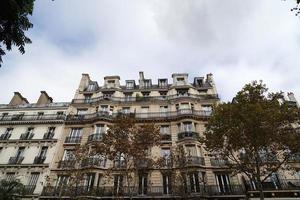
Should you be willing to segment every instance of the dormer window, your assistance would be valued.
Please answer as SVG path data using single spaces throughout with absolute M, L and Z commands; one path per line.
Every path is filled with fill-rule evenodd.
M 151 80 L 144 80 L 144 88 L 151 88 Z
M 143 96 L 143 97 L 147 97 L 150 96 L 150 92 L 141 92 Z
M 134 89 L 134 82 L 126 82 L 126 89 Z
M 115 80 L 108 80 L 108 84 L 115 84 Z
M 188 96 L 189 95 L 188 90 L 177 90 L 177 96 Z
M 87 91 L 91 91 L 89 92 L 94 91 L 96 90 L 96 85 L 94 83 L 90 83 L 88 86 Z
M 159 79 L 159 80 L 158 84 L 160 88 L 166 88 L 168 84 L 167 83 L 167 79 Z

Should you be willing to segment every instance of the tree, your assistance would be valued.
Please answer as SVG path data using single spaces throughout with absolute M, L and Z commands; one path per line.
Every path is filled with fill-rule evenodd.
M 115 178 L 114 193 L 117 197 L 124 195 L 128 195 L 130 198 L 136 193 L 135 189 L 138 181 L 145 181 L 145 179 L 137 180 L 138 175 L 146 174 L 153 164 L 154 161 L 150 154 L 152 147 L 159 145 L 160 141 L 160 136 L 159 129 L 153 123 L 137 124 L 135 118 L 127 115 L 119 115 L 109 127 L 106 134 L 104 134 L 102 142 L 97 145 L 96 151 L 104 156 L 114 163 L 108 170 L 108 174 L 110 177 L 112 173 L 119 175 Z M 122 185 L 125 179 L 125 187 Z M 146 191 L 137 191 L 141 193 Z
M 17 179 L 8 180 L 2 179 L 0 182 L 0 200 L 14 200 L 21 199 L 20 197 L 24 191 L 24 185 Z
M 25 44 L 31 43 L 31 40 L 24 34 L 28 29 L 34 27 L 27 16 L 32 15 L 34 3 L 34 0 L 1 0 L 0 3 L 0 68 L 2 61 L 2 56 L 6 54 L 4 48 L 9 51 L 11 50 L 13 45 L 17 46 L 20 52 L 23 54 L 25 53 Z
M 231 161 L 226 164 L 237 173 L 242 173 L 251 181 L 255 183 L 260 192 L 260 199 L 264 198 L 262 183 L 279 170 L 288 168 L 289 164 L 289 159 L 294 155 L 299 153 L 299 143 L 300 135 L 295 127 L 299 121 L 299 111 L 296 107 L 292 107 L 281 101 L 282 97 L 280 93 L 271 93 L 267 94 L 268 90 L 262 81 L 258 82 L 255 81 L 250 84 L 246 84 L 243 89 L 239 91 L 232 102 L 222 103 L 214 108 L 214 111 L 207 125 L 206 130 L 202 139 L 207 149 L 212 152 L 216 152 L 222 159 Z

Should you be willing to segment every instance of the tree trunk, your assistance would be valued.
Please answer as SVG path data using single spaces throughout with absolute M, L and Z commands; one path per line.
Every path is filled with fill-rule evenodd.
M 264 195 L 262 183 L 261 179 L 260 175 L 261 177 L 260 173 L 259 164 L 257 163 L 256 165 L 257 175 L 256 179 L 258 180 L 256 180 L 258 184 L 258 188 L 260 193 L 260 200 L 264 200 Z

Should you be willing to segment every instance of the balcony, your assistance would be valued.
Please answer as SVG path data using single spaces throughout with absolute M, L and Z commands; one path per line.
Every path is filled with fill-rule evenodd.
M 163 96 L 165 95 L 159 96 L 150 96 L 124 97 L 115 97 L 111 96 L 109 97 L 107 96 L 103 97 L 105 96 L 95 98 L 91 98 L 88 103 L 94 103 L 104 101 L 110 101 L 119 103 L 124 102 L 132 102 L 143 101 L 162 100 L 174 100 L 179 98 L 183 98 L 202 99 L 206 100 L 209 99 L 217 99 L 219 98 L 217 94 L 205 94 L 201 95 L 191 94 L 188 94 L 184 95 L 175 95 Z M 87 103 L 85 98 L 81 99 L 73 99 L 72 102 L 74 104 L 82 104 Z
M 264 191 L 287 190 L 300 190 L 300 180 L 298 179 L 282 179 L 275 181 L 271 181 L 269 180 L 262 183 L 263 189 Z M 255 183 L 251 184 L 250 181 L 245 181 L 245 188 L 249 191 L 254 191 L 258 190 L 258 188 Z
M 185 109 L 184 108 L 185 112 L 183 109 L 179 111 L 167 112 L 161 113 L 163 112 L 158 112 L 138 113 L 133 113 L 125 114 L 131 116 L 138 120 L 172 120 L 185 117 L 200 118 L 206 118 L 210 117 L 211 113 L 210 111 L 199 110 Z M 66 119 L 67 122 L 74 122 L 78 123 L 91 121 L 95 120 L 100 119 L 112 120 L 121 114 L 123 114 L 118 112 L 115 113 L 100 111 L 99 112 L 90 114 L 80 115 L 68 115 Z
M 222 167 L 223 167 L 227 166 L 230 162 L 228 160 L 217 158 L 210 158 L 211 166 Z
M 125 168 L 126 166 L 126 164 L 124 160 L 115 160 L 113 164 L 114 168 L 120 169 L 121 168 Z
M 20 139 L 21 140 L 29 140 L 33 138 L 34 134 L 35 133 L 27 133 L 29 132 L 21 134 Z
M 65 119 L 65 115 L 50 114 L 38 115 L 25 115 L 19 114 L 21 115 L 8 115 L 4 117 L 0 118 L 0 122 L 18 121 L 52 121 L 59 120 L 61 121 Z
M 43 164 L 46 158 L 46 156 L 36 156 L 34 160 L 34 164 Z
M 76 161 L 74 160 L 62 160 L 58 162 L 58 168 L 63 169 L 74 168 L 74 167 L 76 163 Z
M 17 157 L 10 157 L 8 163 L 9 164 L 21 164 L 24 158 L 23 156 L 19 156 Z
M 77 144 L 81 142 L 81 137 L 66 137 L 65 142 L 65 143 L 69 143 L 72 144 L 72 143 Z
M 176 199 L 182 197 L 189 197 L 194 199 L 197 197 L 205 197 L 205 199 L 208 197 L 217 197 L 221 196 L 225 199 L 230 199 L 234 196 L 232 199 L 237 199 L 245 197 L 245 191 L 241 185 L 229 185 L 223 189 L 216 185 L 197 185 L 199 186 L 194 185 L 194 188 L 188 187 L 186 190 L 179 186 L 166 187 L 162 186 L 149 186 L 143 188 L 143 194 L 141 194 L 141 188 L 137 186 L 128 188 L 130 187 L 123 186 L 120 190 L 116 191 L 115 187 L 111 186 L 94 187 L 82 186 L 66 188 L 55 187 L 51 186 L 44 187 L 41 195 L 43 199 L 52 196 L 50 197 L 58 196 L 60 192 L 64 197 L 70 196 L 71 192 L 74 196 L 81 197 L 91 196 L 95 197 L 114 197 L 121 194 L 121 197 L 127 199 L 131 195 L 136 199 L 141 199 L 145 198 L 149 199 L 153 199 L 153 197 L 160 199 L 159 197 Z
M 98 142 L 102 141 L 102 137 L 103 133 L 95 133 L 88 136 L 88 142 Z
M 188 165 L 205 165 L 204 158 L 205 157 L 193 156 L 189 156 L 188 155 L 187 160 Z
M 106 165 L 106 160 L 101 158 L 94 157 L 90 157 L 88 158 L 83 160 L 81 164 L 81 167 L 85 168 L 94 167 L 105 167 Z
M 187 139 L 198 140 L 199 138 L 199 133 L 191 131 L 184 131 L 179 133 L 178 134 L 178 140 L 183 140 Z

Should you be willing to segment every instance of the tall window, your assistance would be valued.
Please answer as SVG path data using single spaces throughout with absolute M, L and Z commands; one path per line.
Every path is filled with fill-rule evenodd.
M 164 194 L 171 194 L 172 192 L 172 188 L 171 175 L 169 174 L 164 174 L 162 175 L 163 183 L 163 190 Z
M 45 139 L 52 139 L 54 137 L 55 133 L 55 127 L 49 127 L 48 130 L 44 136 Z
M 66 185 L 67 184 L 69 180 L 69 176 L 65 175 L 58 175 L 58 178 L 56 183 L 56 187 L 60 187 Z
M 30 175 L 28 182 L 28 186 L 36 186 L 39 176 L 39 173 L 31 173 L 31 177 Z
M 74 154 L 73 150 L 67 149 L 64 151 L 63 159 L 64 161 L 67 160 L 73 160 L 74 158 Z
M 23 157 L 25 149 L 25 147 L 19 147 L 18 151 L 17 151 L 15 156 L 16 158 L 20 158 Z
M 134 82 L 126 82 L 126 89 L 134 89 Z
M 47 146 L 43 146 L 41 149 L 39 156 L 40 157 L 46 157 L 47 152 L 48 148 Z
M 230 184 L 229 175 L 227 174 L 216 174 L 216 184 L 217 182 L 219 192 L 224 193 L 230 192 Z
M 97 124 L 95 127 L 95 134 L 100 134 L 101 135 L 105 133 L 106 132 L 106 128 L 104 124 Z
M 69 136 L 71 138 L 77 138 L 81 137 L 82 128 L 72 128 Z
M 164 135 L 169 134 L 170 134 L 170 129 L 169 125 L 161 125 L 160 128 L 160 134 L 166 134 Z
M 193 130 L 193 126 L 192 122 L 183 122 L 181 127 L 181 131 L 184 131 L 189 132 Z
M 84 180 L 83 184 L 87 190 L 87 191 L 91 190 L 94 184 L 95 179 L 95 175 L 97 174 L 93 173 L 88 173 L 84 176 Z
M 122 192 L 123 184 L 123 176 L 121 175 L 115 175 L 114 178 L 114 188 L 115 194 L 118 194 Z
M 197 156 L 197 150 L 195 145 L 186 145 L 186 152 L 188 156 Z
M 144 173 L 140 173 L 142 174 L 139 174 L 139 194 L 144 195 L 148 194 L 147 193 L 147 188 L 148 178 L 148 174 Z
M 9 139 L 13 130 L 13 128 L 7 128 L 5 132 L 3 132 L 5 133 L 1 135 L 0 138 L 0 139 L 5 140 Z
M 92 95 L 88 94 L 85 94 L 84 97 L 84 102 L 86 103 L 90 103 L 91 101 Z
M 200 192 L 200 190 L 199 177 L 198 172 L 194 172 L 194 173 L 189 174 L 189 181 L 191 189 L 191 192 Z

